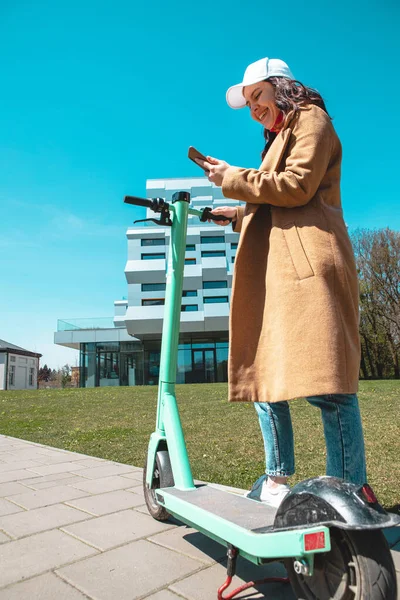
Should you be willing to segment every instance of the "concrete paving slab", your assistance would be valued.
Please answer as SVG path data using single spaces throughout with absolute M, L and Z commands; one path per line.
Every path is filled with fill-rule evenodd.
M 39 475 L 48 475 L 65 472 L 73 472 L 81 470 L 84 471 L 85 469 L 84 465 L 80 465 L 78 461 L 74 462 L 70 461 L 53 464 L 39 466 L 30 469 L 34 472 Z
M 8 585 L 62 566 L 96 554 L 99 552 L 87 545 L 58 530 L 33 535 L 23 539 L 9 542 L 0 546 L 0 564 L 2 568 L 0 575 L 0 588 Z
M 0 517 L 0 528 L 6 533 L 14 538 L 18 538 L 53 529 L 65 525 L 88 519 L 87 513 L 63 504 L 56 504 L 50 506 L 22 512 L 12 515 Z
M 22 494 L 28 491 L 30 487 L 26 487 L 25 483 L 25 479 L 23 484 L 15 481 L 8 483 L 0 483 L 0 498 L 11 498 L 17 494 Z
M 169 586 L 172 591 L 183 596 L 186 600 L 202 600 L 216 598 L 218 588 L 223 584 L 226 579 L 226 566 L 221 564 L 217 564 L 205 570 L 189 576 Z M 237 574 L 233 577 L 231 585 L 225 593 L 226 594 L 238 587 L 248 582 L 274 576 L 282 577 L 286 577 L 286 572 L 283 566 L 278 563 L 272 563 L 262 567 L 258 567 L 247 561 L 239 558 L 237 564 Z M 276 600 L 295 600 L 295 597 L 289 584 L 273 583 L 259 584 L 244 591 L 234 598 L 257 600 L 264 598 L 270 598 Z
M 41 453 L 36 454 L 35 459 L 36 460 L 41 462 L 43 466 L 49 466 L 53 465 L 54 466 L 58 464 L 62 464 L 66 462 L 66 461 L 79 463 L 83 457 L 81 456 L 79 457 L 69 456 L 64 453 L 51 454 L 47 454 L 43 452 L 39 452 Z
M 15 470 L 11 471 L 0 473 L 0 484 L 9 482 L 18 481 L 31 478 L 35 476 L 34 472 L 27 470 Z
M 51 572 L 38 576 L 26 581 L 12 585 L 0 591 L 0 600 L 87 600 L 87 596 L 83 594 L 61 579 Z
M 84 600 L 133 600 L 137 598 L 149 600 L 208 600 L 216 597 L 216 590 L 226 578 L 225 549 L 199 533 L 177 522 L 157 523 L 147 514 L 142 487 L 142 469 L 24 441 L 0 436 L 0 465 L 13 465 L 0 472 L 0 505 L 7 508 L 14 503 L 19 512 L 0 516 L 0 566 L 0 600 Z M 234 585 L 267 575 L 285 574 L 280 565 L 259 567 L 240 559 Z M 289 586 L 270 584 L 247 590 L 238 598 L 294 600 Z M 387 531 L 399 581 L 400 577 L 400 541 L 397 529 Z M 29 499 L 29 507 L 18 506 L 12 501 L 23 496 Z M 46 503 L 36 507 L 38 500 Z M 38 468 L 46 474 L 35 473 Z M 64 470 L 67 463 L 72 470 Z M 15 540 L 9 536 L 23 536 Z M 243 491 L 231 489 L 235 494 Z M 3 531 L 6 524 L 10 530 Z
M 138 481 L 141 483 L 143 479 L 143 469 L 136 469 L 135 471 L 123 475 L 124 477 Z
M 396 571 L 400 573 L 400 542 L 398 542 L 391 550 L 394 563 Z M 400 592 L 400 586 L 399 588 L 399 594 Z
M 93 467 L 80 471 L 81 475 L 90 479 L 95 479 L 102 478 L 110 476 L 126 474 L 132 472 L 132 467 L 128 465 L 118 465 L 114 464 L 112 465 L 98 466 L 94 468 Z M 77 467 L 79 463 L 78 462 Z
M 113 462 L 98 458 L 87 458 L 77 461 L 76 460 L 76 464 L 84 466 L 86 468 L 96 467 L 100 466 L 104 466 L 114 464 Z
M 115 513 L 99 517 L 93 518 L 87 521 L 65 527 L 62 530 L 72 535 L 78 539 L 97 548 L 98 549 L 104 551 L 120 545 L 170 529 L 176 526 L 174 523 L 170 522 L 163 523 L 155 520 L 151 517 L 136 512 L 132 510 L 126 510 Z
M 68 486 L 74 483 L 79 483 L 85 481 L 86 479 L 77 475 L 72 474 L 68 473 L 68 476 L 60 482 L 59 480 L 57 481 L 39 482 L 34 484 L 30 484 L 29 488 L 30 487 L 36 490 L 48 489 L 62 485 L 67 485 Z
M 203 564 L 190 558 L 178 555 L 174 552 L 161 547 L 144 540 L 141 540 L 104 553 L 100 555 L 57 570 L 57 574 L 82 591 L 97 600 L 134 600 L 157 591 L 171 583 L 202 568 Z
M 149 515 L 149 512 L 147 506 L 144 504 L 143 504 L 136 507 L 135 508 L 136 511 L 141 513 L 144 514 Z M 143 503 L 143 498 L 142 501 Z
M 50 482 L 55 481 L 60 481 L 64 479 L 70 478 L 73 474 L 69 472 L 60 472 L 62 473 L 57 473 L 49 475 L 37 475 L 30 479 L 24 480 L 23 485 L 32 486 L 36 485 L 38 483 Z
M 130 508 L 132 508 L 142 504 L 143 500 L 140 496 L 131 493 L 124 490 L 115 490 L 117 491 L 108 492 L 101 494 L 93 495 L 85 498 L 69 501 L 68 505 L 85 511 L 94 516 L 100 516 Z
M 18 461 L 29 460 L 33 460 L 43 464 L 44 460 L 45 460 L 42 453 L 40 449 L 36 450 L 32 447 L 26 449 L 26 448 L 12 452 L 0 453 L 0 459 L 6 463 L 14 463 Z
M 0 532 L 0 544 L 7 542 L 9 542 L 11 538 L 4 533 L 2 532 Z
M 126 487 L 127 491 L 131 491 L 134 493 L 138 493 L 138 490 L 142 491 L 142 481 L 140 480 L 141 481 L 130 480 L 128 485 L 131 486 L 127 488 Z
M 115 490 L 120 489 L 126 489 L 131 486 L 131 482 L 122 476 L 116 475 L 117 476 L 104 477 L 97 479 L 92 480 L 88 480 L 81 484 L 73 484 L 73 487 L 79 490 L 92 494 L 97 494 Z
M 15 504 L 5 499 L 0 498 L 0 519 L 2 517 L 1 516 L 21 512 L 23 509 Z
M 40 467 L 41 463 L 31 460 L 21 460 L 19 461 L 0 464 L 0 473 L 3 473 L 9 471 L 24 469 L 34 467 Z
M 60 486 L 47 490 L 34 490 L 13 496 L 12 499 L 15 503 L 26 509 L 32 509 L 46 506 L 88 495 L 88 494 L 71 486 L 60 485 Z
M 175 594 L 169 590 L 163 590 L 161 591 L 156 593 L 149 596 L 146 596 L 146 600 L 182 600 L 182 596 L 179 596 Z
M 223 560 L 226 556 L 226 548 L 214 541 L 193 529 L 182 525 L 182 526 L 154 535 L 148 538 L 152 542 L 208 564 L 213 564 L 217 561 Z

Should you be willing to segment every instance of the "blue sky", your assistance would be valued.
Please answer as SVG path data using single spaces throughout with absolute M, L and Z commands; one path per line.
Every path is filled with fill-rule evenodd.
M 195 3 L 182 0 L 140 2 L 121 0 L 114 2 L 86 0 L 64 2 L 3 0 L 0 5 L 0 216 L 0 338 L 44 354 L 43 361 L 54 367 L 66 363 L 75 364 L 77 352 L 55 346 L 52 341 L 58 318 L 101 317 L 113 315 L 113 301 L 128 294 L 123 270 L 126 260 L 126 229 L 140 213 L 122 204 L 123 194 L 145 195 L 146 179 L 199 176 L 199 171 L 186 157 L 189 144 L 237 166 L 257 167 L 262 146 L 262 132 L 245 111 L 231 111 L 224 100 L 227 87 L 240 81 L 247 64 L 264 56 L 283 58 L 290 66 L 296 78 L 322 92 L 344 148 L 342 189 L 345 217 L 350 229 L 384 227 L 400 228 L 398 144 L 400 130 L 398 112 L 400 92 L 398 31 L 400 11 L 397 0 L 370 2 L 321 1 L 270 3 L 263 1 L 222 0 L 212 3 Z

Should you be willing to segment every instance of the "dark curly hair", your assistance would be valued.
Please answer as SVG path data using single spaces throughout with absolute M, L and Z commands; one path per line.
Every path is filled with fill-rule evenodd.
M 271 77 L 265 80 L 272 84 L 275 90 L 275 104 L 281 110 L 285 116 L 292 110 L 298 112 L 300 107 L 309 104 L 313 104 L 318 106 L 322 109 L 329 115 L 322 97 L 319 92 L 302 84 L 301 82 L 283 77 Z M 265 146 L 261 155 L 263 160 L 278 133 L 264 129 Z

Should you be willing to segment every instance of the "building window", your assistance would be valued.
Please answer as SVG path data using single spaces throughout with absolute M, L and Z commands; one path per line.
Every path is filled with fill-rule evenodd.
M 11 386 L 15 386 L 15 373 L 16 367 L 12 365 L 11 367 L 10 365 L 9 376 L 9 385 Z
M 201 255 L 203 258 L 216 257 L 225 257 L 226 255 L 225 251 L 221 251 L 203 251 L 202 250 Z
M 147 306 L 164 305 L 165 303 L 165 299 L 142 299 L 142 306 Z
M 34 368 L 30 368 L 29 371 L 29 385 L 32 386 L 34 385 Z
M 196 258 L 185 258 L 185 264 L 187 265 L 196 264 Z
M 16 357 L 14 356 L 10 356 L 10 362 L 16 362 Z
M 228 281 L 203 281 L 203 289 L 217 289 L 226 288 L 228 287 L 227 282 Z
M 165 291 L 166 287 L 166 283 L 154 283 L 146 284 L 142 283 L 141 287 L 141 291 L 144 292 L 163 291 Z
M 182 292 L 182 296 L 185 297 L 194 297 L 198 295 L 197 292 L 197 290 L 185 290 Z
M 224 236 L 201 236 L 201 243 L 204 244 L 212 244 L 225 243 L 225 239 Z
M 238 243 L 231 243 L 231 248 L 232 250 L 237 249 L 238 245 Z
M 181 307 L 181 311 L 184 312 L 193 312 L 198 311 L 198 305 L 194 305 L 194 304 L 192 305 L 182 305 Z
M 150 260 L 161 259 L 165 259 L 165 253 L 159 253 L 155 254 L 142 254 L 141 257 L 142 260 Z
M 231 258 L 231 262 L 234 263 L 235 261 L 235 256 L 232 256 Z
M 145 238 L 141 239 L 141 246 L 156 246 L 165 245 L 165 239 L 163 238 L 158 238 L 144 239 Z
M 204 304 L 213 303 L 227 303 L 228 301 L 228 296 L 211 296 L 209 297 L 204 297 Z
M 195 244 L 187 244 L 186 247 L 186 251 L 195 251 Z

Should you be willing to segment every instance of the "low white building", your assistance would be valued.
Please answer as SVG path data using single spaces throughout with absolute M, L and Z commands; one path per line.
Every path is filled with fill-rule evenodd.
M 29 351 L 0 339 L 0 390 L 12 390 L 37 389 L 38 375 L 40 354 Z

